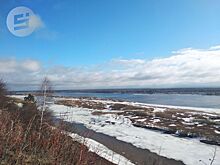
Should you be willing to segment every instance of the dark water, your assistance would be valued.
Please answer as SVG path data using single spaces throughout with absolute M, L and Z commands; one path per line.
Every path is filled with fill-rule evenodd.
M 169 105 L 178 106 L 192 107 L 207 108 L 219 108 L 220 110 L 220 96 L 218 95 L 211 95 L 191 94 L 176 94 L 164 93 L 144 94 L 123 93 L 106 93 L 88 92 L 84 92 L 58 91 L 60 92 L 55 92 L 55 95 L 59 96 L 78 97 L 95 97 L 102 98 L 106 99 L 106 98 L 123 100 L 128 101 L 144 103 L 153 104 Z
M 104 145 L 110 149 L 111 150 L 121 155 L 122 155 L 133 163 L 139 165 L 184 165 L 184 163 L 176 160 L 163 157 L 151 152 L 147 149 L 144 149 L 138 148 L 129 143 L 124 142 L 119 140 L 114 137 L 109 136 L 102 133 L 99 133 L 94 131 L 87 128 L 82 124 L 65 122 L 69 129 L 68 130 L 69 132 L 73 132 L 84 137 L 92 139 Z M 54 119 L 58 122 L 61 121 L 58 119 Z

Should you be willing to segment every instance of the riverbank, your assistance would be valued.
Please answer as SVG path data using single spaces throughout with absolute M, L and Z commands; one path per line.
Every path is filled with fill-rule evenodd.
M 210 164 L 211 159 L 215 158 L 213 165 L 219 165 L 220 151 L 219 147 L 215 145 L 210 145 L 201 143 L 199 138 L 182 138 L 174 134 L 168 134 L 158 130 L 154 130 L 135 126 L 134 122 L 138 121 L 142 122 L 147 119 L 143 112 L 152 113 L 163 113 L 165 114 L 170 111 L 170 107 L 159 106 L 155 105 L 150 106 L 142 103 L 124 102 L 116 100 L 108 100 L 89 98 L 67 98 L 55 97 L 53 101 L 50 104 L 50 108 L 56 117 L 70 123 L 82 124 L 86 128 L 95 132 L 103 134 L 121 142 L 128 143 L 139 150 L 140 148 L 140 153 L 135 151 L 134 158 L 137 155 L 146 155 L 146 150 L 152 154 L 153 153 L 171 159 L 180 160 L 189 165 L 202 164 Z M 173 112 L 177 113 L 181 112 L 180 115 L 183 113 L 196 113 L 209 116 L 211 120 L 219 120 L 213 117 L 218 117 L 218 113 L 210 113 L 198 110 L 193 110 L 176 108 Z M 122 147 L 123 149 L 117 152 L 123 155 L 128 153 L 127 149 Z M 185 121 L 182 122 L 190 123 L 192 121 L 185 117 L 180 119 Z M 156 124 L 160 121 L 155 118 L 152 121 L 148 120 L 154 124 Z M 111 143 L 112 139 L 108 140 L 98 141 L 103 144 L 106 141 Z M 140 161 L 145 160 L 138 156 L 137 157 Z M 129 160 L 131 160 L 132 156 L 128 155 Z M 136 117 L 138 112 L 141 116 Z M 186 125 L 187 129 L 190 126 Z M 118 144 L 115 146 L 122 146 Z M 114 148 L 109 147 L 113 150 Z
M 87 98 L 82 99 L 59 99 L 54 103 L 73 107 L 86 108 L 95 110 L 91 113 L 94 115 L 108 115 L 122 116 L 130 120 L 133 126 L 159 131 L 163 133 L 170 134 L 180 137 L 196 138 L 200 138 L 200 141 L 211 144 L 220 145 L 220 114 L 216 113 L 206 112 L 201 111 L 201 109 L 195 109 L 197 110 L 169 107 L 155 106 L 135 103 L 125 102 L 121 102 L 110 100 L 103 100 Z
M 56 105 L 51 105 L 51 109 L 55 112 L 56 116 L 70 122 L 82 123 L 87 127 L 97 132 L 112 136 L 117 139 L 131 144 L 138 148 L 148 149 L 152 152 L 168 158 L 172 158 L 178 160 L 182 160 L 186 164 L 192 165 L 204 163 L 208 164 L 212 158 L 216 148 L 217 152 L 215 164 L 217 165 L 220 162 L 219 147 L 215 145 L 210 145 L 201 143 L 199 138 L 179 138 L 184 136 L 177 136 L 177 134 L 166 134 L 163 132 L 150 129 L 139 128 L 133 124 L 138 121 L 145 122 L 149 113 L 159 113 L 168 114 L 176 112 L 180 114 L 175 118 L 178 119 L 183 112 L 184 116 L 180 120 L 183 125 L 186 129 L 190 128 L 191 120 L 193 116 L 186 117 L 186 115 L 194 114 L 199 117 L 206 115 L 210 116 L 214 121 L 219 120 L 212 117 L 218 117 L 218 114 L 216 114 L 198 111 L 181 109 L 176 110 L 164 109 L 157 107 L 146 107 L 142 104 L 137 108 L 135 103 L 122 102 L 118 102 L 114 100 L 94 100 L 94 98 L 86 98 L 80 99 L 74 98 L 70 99 L 56 98 Z M 162 121 L 166 121 L 166 115 L 160 122 L 157 118 L 147 120 L 155 125 Z M 169 116 L 171 117 L 174 114 L 168 116 L 167 120 L 170 120 Z M 217 132 L 215 138 L 219 137 Z M 172 122 L 178 123 L 174 119 Z M 172 127 L 171 122 L 168 126 Z M 153 114 L 151 117 L 155 117 Z
M 68 130 L 81 136 L 85 138 L 93 139 L 94 140 L 101 144 L 102 144 L 111 150 L 120 155 L 121 155 L 129 160 L 133 163 L 139 165 L 184 165 L 184 163 L 173 159 L 169 159 L 165 157 L 159 156 L 158 154 L 150 152 L 149 150 L 136 147 L 130 143 L 125 142 L 117 139 L 117 138 L 101 133 L 100 133 L 88 128 L 82 124 L 77 123 L 73 122 L 65 122 L 69 129 Z M 116 154 L 112 155 L 112 159 L 116 159 L 114 157 L 117 155 L 114 155 Z M 123 160 L 118 159 L 119 161 L 117 162 L 121 162 Z M 117 163 L 120 164 L 122 163 Z
M 42 112 L 36 104 L 34 100 L 27 100 L 8 97 L 1 95 L 0 100 L 0 165 L 11 164 L 72 164 L 79 165 L 83 164 L 94 165 L 114 165 L 118 162 L 106 159 L 108 157 L 101 156 L 95 152 L 83 141 L 79 141 L 78 137 L 67 134 L 64 132 L 65 126 L 60 123 L 54 123 L 52 113 L 46 110 L 43 114 L 43 118 L 41 118 Z M 97 144 L 92 141 L 89 141 L 93 146 Z M 104 152 L 106 149 L 102 147 Z

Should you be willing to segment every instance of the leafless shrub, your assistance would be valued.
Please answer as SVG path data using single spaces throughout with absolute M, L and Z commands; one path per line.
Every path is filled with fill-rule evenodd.
M 40 108 L 41 112 L 40 119 L 40 130 L 41 132 L 44 116 L 45 114 L 47 109 L 46 102 L 49 100 L 47 100 L 50 95 L 51 97 L 52 91 L 52 86 L 50 80 L 46 77 L 45 77 L 42 83 L 40 91 L 42 91 L 39 94 L 40 100 L 37 102 L 40 103 Z M 40 139 L 41 133 L 40 131 L 39 137 Z
M 214 165 L 213 164 L 215 160 L 217 149 L 217 147 L 215 147 L 212 159 L 211 160 L 210 165 Z
M 93 154 L 89 152 L 86 146 L 75 141 L 72 138 L 65 134 L 63 132 L 65 125 L 60 124 L 60 125 L 56 127 L 52 127 L 49 123 L 44 121 L 41 130 L 41 135 L 39 139 L 40 122 L 40 118 L 39 114 L 34 114 L 30 116 L 25 116 L 23 120 L 22 116 L 18 113 L 13 113 L 8 111 L 4 111 L 0 116 L 0 154 L 0 164 L 23 164 L 27 163 L 34 164 L 74 164 L 78 165 L 85 164 L 97 164 L 97 160 L 102 161 L 98 156 Z
M 5 82 L 4 84 L 3 80 L 0 79 L 0 108 L 3 109 L 4 109 L 7 104 L 7 99 L 6 94 L 7 92 Z
M 57 127 L 52 126 L 51 113 L 45 110 L 43 118 L 41 118 L 41 112 L 35 103 L 29 102 L 23 102 L 23 107 L 18 107 L 13 101 L 9 99 L 6 105 L 4 110 L 0 109 L 0 164 L 12 164 L 10 165 L 19 164 L 52 164 L 56 165 L 60 164 L 69 165 L 85 165 L 102 164 L 107 165 L 112 163 L 108 162 L 100 157 L 93 153 L 89 152 L 85 145 L 77 142 L 73 139 L 67 135 L 63 133 L 65 126 L 63 123 L 58 124 Z M 3 93 L 2 95 L 4 98 L 5 96 Z
M 6 86 L 4 82 L 2 81 L 4 80 L 0 80 L 0 97 L 5 97 L 6 93 L 7 89 L 6 91 Z

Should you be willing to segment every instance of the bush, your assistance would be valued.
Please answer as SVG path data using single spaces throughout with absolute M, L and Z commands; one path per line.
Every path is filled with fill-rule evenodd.
M 0 165 L 7 164 L 50 164 L 77 165 L 108 164 L 112 164 L 94 154 L 89 152 L 87 148 L 84 145 L 77 142 L 67 135 L 63 133 L 64 126 L 60 125 L 56 128 L 51 126 L 46 122 L 44 121 L 42 129 L 39 132 L 39 120 L 36 114 L 31 117 L 27 116 L 21 119 L 20 113 L 18 117 L 13 113 L 6 111 L 1 111 L 0 118 L 0 157 Z
M 12 99 L 5 97 L 6 91 L 4 84 L 0 82 L 0 151 L 0 165 L 28 164 L 39 165 L 41 164 L 56 165 L 60 164 L 65 165 L 91 165 L 100 164 L 107 165 L 113 164 L 101 158 L 95 154 L 89 152 L 85 145 L 79 143 L 75 141 L 70 137 L 62 132 L 66 127 L 61 123 L 56 127 L 53 126 L 51 111 L 45 110 L 42 125 L 41 124 L 41 113 L 35 103 L 31 101 L 24 102 L 22 107 L 17 106 L 17 100 L 16 102 Z
M 28 95 L 28 96 L 24 98 L 24 101 L 31 102 L 35 102 L 35 99 L 33 95 L 29 94 Z

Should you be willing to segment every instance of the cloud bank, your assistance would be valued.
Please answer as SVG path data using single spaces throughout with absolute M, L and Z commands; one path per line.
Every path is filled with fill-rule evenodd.
M 163 58 L 157 58 L 149 61 L 141 59 L 114 59 L 105 64 L 94 67 L 84 68 L 79 68 L 60 66 L 55 66 L 48 68 L 44 68 L 39 61 L 29 60 L 20 61 L 15 59 L 0 59 L 0 77 L 4 79 L 13 89 L 37 89 L 44 76 L 47 76 L 52 82 L 55 89 L 80 89 L 103 88 L 140 87 L 208 87 L 220 87 L 220 46 L 215 46 L 205 50 L 193 49 L 192 48 L 184 49 L 173 52 L 169 57 Z

